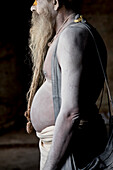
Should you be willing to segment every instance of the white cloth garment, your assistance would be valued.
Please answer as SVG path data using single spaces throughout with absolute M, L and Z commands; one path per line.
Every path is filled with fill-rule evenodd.
M 53 136 L 54 130 L 54 126 L 50 126 L 46 128 L 39 133 L 40 132 L 36 132 L 37 137 L 40 139 L 39 144 L 41 158 L 40 159 L 40 170 L 43 170 L 44 166 L 46 162 L 49 151 L 52 143 Z

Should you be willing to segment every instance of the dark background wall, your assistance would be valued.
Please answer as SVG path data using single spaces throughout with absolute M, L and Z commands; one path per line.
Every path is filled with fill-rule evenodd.
M 2 2 L 1 0 L 0 5 L 1 8 L 0 13 L 0 130 L 4 131 L 6 129 L 15 125 L 18 127 L 22 126 L 25 124 L 25 120 L 23 115 L 26 108 L 26 100 L 25 96 L 28 89 L 29 84 L 31 75 L 30 61 L 29 59 L 27 42 L 28 36 L 29 22 L 31 13 L 30 11 L 30 7 L 33 2 L 32 0 L 24 0 L 23 2 L 19 1 L 17 2 L 13 0 L 12 1 Z
M 29 56 L 28 51 L 28 45 L 27 45 L 30 16 L 31 16 L 30 7 L 33 2 L 32 0 L 17 1 L 11 0 L 13 1 L 0 2 L 0 8 L 1 6 L 0 15 L 0 131 L 4 132 L 3 131 L 15 125 L 15 127 L 25 127 L 25 119 L 23 115 L 26 108 L 26 101 L 25 96 L 28 89 L 31 75 L 31 68 Z M 82 11 L 83 16 L 95 27 L 96 27 L 99 32 L 102 36 L 105 42 L 108 52 L 108 65 L 107 69 L 110 86 L 113 95 L 113 24 L 112 20 L 113 14 L 113 9 L 112 0 L 106 1 L 108 0 L 85 0 L 83 4 Z M 107 103 L 105 97 L 104 98 L 103 107 L 101 112 L 107 112 Z
M 97 29 L 101 35 L 102 36 L 107 48 L 108 56 L 107 72 L 108 76 L 109 84 L 111 91 L 112 97 L 113 95 L 113 24 L 112 20 L 113 14 L 113 4 L 112 0 L 106 1 L 108 0 L 84 0 L 83 6 L 82 9 L 83 16 L 87 18 L 88 22 L 90 22 L 93 26 L 97 28 Z M 107 113 L 108 111 L 108 109 L 106 89 L 105 90 L 103 104 L 100 111 L 102 113 Z M 99 103 L 98 101 L 97 103 Z

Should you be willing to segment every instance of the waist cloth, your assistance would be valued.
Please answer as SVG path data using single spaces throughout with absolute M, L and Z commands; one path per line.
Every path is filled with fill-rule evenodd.
M 40 170 L 43 170 L 44 166 L 46 162 L 49 151 L 52 143 L 53 136 L 54 130 L 54 126 L 50 126 L 44 129 L 39 133 L 40 132 L 36 132 L 37 137 L 41 140 L 39 142 L 40 156 Z
M 95 157 L 102 152 L 105 147 L 107 141 L 106 140 L 106 131 L 104 122 L 101 116 L 101 115 L 98 114 L 97 118 L 93 119 L 92 121 L 90 120 L 86 123 L 81 126 L 81 124 L 79 129 L 75 129 L 71 140 L 68 149 L 67 148 L 68 155 L 73 154 L 73 159 L 75 160 L 76 164 L 77 167 L 81 168 L 85 166 L 88 163 Z M 36 132 L 37 137 L 39 137 L 40 141 L 39 140 L 40 156 L 40 170 L 43 170 L 44 166 L 48 156 L 48 153 L 50 149 L 52 142 L 54 131 L 55 126 L 49 126 L 40 132 Z M 59 168 L 62 170 L 69 170 L 68 166 L 68 158 L 66 153 L 66 157 L 64 161 L 65 162 L 66 160 L 66 164 L 64 163 L 61 165 L 65 164 L 65 167 Z M 71 161 L 72 163 L 72 160 Z

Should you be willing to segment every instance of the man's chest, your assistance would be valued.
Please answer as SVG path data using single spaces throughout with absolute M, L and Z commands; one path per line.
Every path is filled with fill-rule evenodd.
M 49 48 L 45 59 L 43 67 L 43 71 L 45 75 L 46 78 L 51 79 L 51 71 L 52 67 L 51 69 L 52 65 L 51 62 L 52 64 L 52 57 L 54 56 L 55 52 L 56 45 L 56 41 L 53 43 L 52 44 Z

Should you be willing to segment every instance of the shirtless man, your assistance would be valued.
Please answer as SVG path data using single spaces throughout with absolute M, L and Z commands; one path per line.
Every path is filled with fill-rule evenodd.
M 78 14 L 80 5 L 80 0 L 36 0 L 31 8 L 32 14 L 32 26 L 30 30 L 31 37 L 30 40 L 30 46 L 32 54 L 33 68 L 33 78 L 28 96 L 28 107 L 27 118 L 29 122 L 28 125 L 28 131 L 32 121 L 32 124 L 37 133 L 38 137 L 42 136 L 46 133 L 50 134 L 48 138 L 51 136 L 51 142 L 46 140 L 45 144 L 42 140 L 39 147 L 42 147 L 41 154 L 43 155 L 41 158 L 41 170 L 59 170 L 63 168 L 69 155 L 73 152 L 74 157 L 77 167 L 82 168 L 96 156 L 103 151 L 106 143 L 106 133 L 104 123 L 100 115 L 99 114 L 95 104 L 99 96 L 104 84 L 104 79 L 98 58 L 97 52 L 94 43 L 90 34 L 86 27 L 81 22 L 82 20 Z M 61 106 L 55 123 L 55 120 L 52 91 L 51 70 L 51 60 L 55 50 L 57 44 L 57 50 L 56 54 L 61 72 Z M 103 64 L 105 70 L 106 68 L 106 49 L 102 40 L 98 33 L 95 31 L 95 35 Z M 42 70 L 46 78 L 45 79 L 38 91 L 39 83 L 43 78 Z M 48 149 L 44 159 L 43 148 L 44 144 Z M 49 133 L 48 127 L 52 128 Z M 69 170 L 69 167 L 65 168 L 63 169 Z M 80 123 L 82 119 L 84 123 Z

